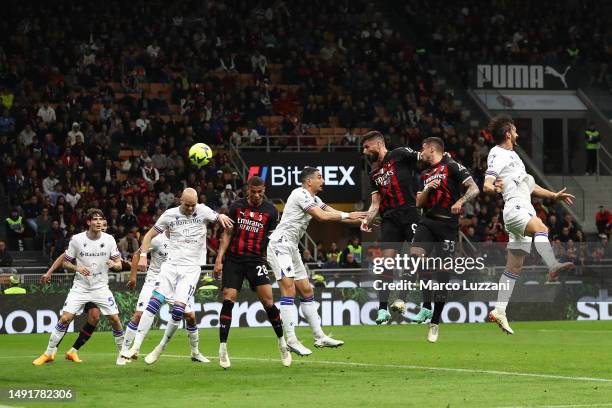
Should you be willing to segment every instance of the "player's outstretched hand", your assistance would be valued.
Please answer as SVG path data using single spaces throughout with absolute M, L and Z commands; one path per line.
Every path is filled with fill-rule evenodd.
M 501 178 L 497 178 L 494 183 L 494 188 L 496 193 L 502 193 L 503 191 L 503 181 Z
M 88 276 L 90 275 L 90 271 L 84 266 L 77 266 L 76 268 L 76 272 L 77 272 L 84 276 Z
M 43 274 L 40 279 L 40 283 L 42 284 L 46 284 L 50 283 L 51 279 L 51 275 L 52 276 L 50 272 L 46 272 L 48 273 Z
M 230 217 L 226 216 L 228 215 L 220 214 L 218 220 L 219 223 L 226 229 L 231 229 L 233 226 L 233 222 Z
M 366 218 L 368 213 L 365 211 L 354 211 L 349 213 L 349 217 L 348 218 L 352 220 L 362 220 Z
M 564 188 L 555 194 L 554 199 L 560 201 L 562 201 L 569 205 L 572 205 L 575 198 L 575 196 L 566 192 L 567 188 L 565 186 Z
M 362 220 L 360 227 L 361 231 L 367 232 L 371 232 L 372 230 L 371 226 L 368 224 L 367 219 L 368 218 L 366 218 Z
M 215 279 L 221 279 L 222 275 L 223 264 L 221 260 L 217 260 L 215 263 L 213 271 L 213 275 Z
M 138 263 L 137 268 L 138 271 L 145 272 L 147 269 L 147 257 L 145 256 L 141 256 L 139 259 Z

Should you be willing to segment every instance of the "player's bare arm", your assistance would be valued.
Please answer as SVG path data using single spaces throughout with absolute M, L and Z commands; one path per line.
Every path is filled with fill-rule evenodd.
M 90 272 L 87 267 L 81 265 L 77 265 L 72 263 L 68 261 L 64 261 L 63 264 L 64 269 L 65 269 L 71 272 L 75 272 L 79 273 L 84 276 L 89 276 Z
M 477 197 L 480 192 L 479 188 L 475 182 L 472 178 L 468 178 L 463 184 L 467 187 L 466 193 L 460 198 L 457 201 L 451 208 L 451 212 L 454 214 L 459 214 L 463 205 L 467 202 L 472 200 Z
M 64 261 L 65 258 L 63 253 L 56 258 L 56 259 L 46 272 L 46 273 L 41 276 L 40 283 L 43 284 L 48 284 L 51 280 L 52 274 L 63 265 Z
M 306 211 L 317 221 L 326 222 L 332 221 L 353 220 L 358 220 L 360 221 L 366 217 L 367 213 L 363 211 L 347 212 L 333 212 L 325 211 L 318 207 L 312 207 Z
M 135 289 L 137 280 L 138 263 L 140 256 L 140 251 L 138 250 L 133 254 L 130 265 L 130 276 L 126 286 L 131 289 Z
M 362 222 L 362 220 L 348 219 L 349 218 L 341 220 L 341 223 L 352 225 L 360 225 Z M 341 214 L 342 212 L 337 210 L 330 206 L 326 204 L 324 210 L 325 211 L 335 213 L 339 213 Z
M 367 212 L 367 216 L 362 220 L 360 229 L 365 232 L 372 232 L 372 224 L 374 220 L 377 216 L 379 212 L 380 202 L 380 193 L 376 192 L 372 192 L 371 197 L 371 203 L 369 208 Z
M 233 227 L 228 229 L 224 229 L 222 235 L 220 244 L 218 249 L 214 267 L 213 274 L 216 279 L 220 279 L 222 277 L 223 263 L 223 258 L 227 249 L 229 246 L 233 232 Z
M 141 254 L 147 254 L 150 248 L 151 241 L 154 237 L 158 235 L 159 233 L 155 228 L 151 228 L 145 235 L 142 242 L 139 252 Z M 141 256 L 138 261 L 138 265 L 137 269 L 142 272 L 146 271 L 147 267 L 147 256 Z
M 427 202 L 429 196 L 429 192 L 439 187 L 441 183 L 439 179 L 435 179 L 425 185 L 422 191 L 417 193 L 416 198 L 416 207 L 423 208 Z
M 565 187 L 558 192 L 554 192 L 546 189 L 536 184 L 532 192 L 532 195 L 539 198 L 550 199 L 557 201 L 562 201 L 568 205 L 572 205 L 575 198 L 575 196 L 566 192 L 567 188 Z

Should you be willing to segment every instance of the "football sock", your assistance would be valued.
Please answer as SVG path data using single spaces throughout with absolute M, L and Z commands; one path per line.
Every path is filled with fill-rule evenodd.
M 119 351 L 121 351 L 123 342 L 124 340 L 124 333 L 123 329 L 113 329 L 112 331 L 116 345 Z
M 232 312 L 234 304 L 231 300 L 225 299 L 223 302 L 219 320 L 220 320 L 220 343 L 226 343 L 228 338 L 231 326 L 232 320 Z
M 130 348 L 135 337 L 137 332 L 138 326 L 139 325 L 131 320 L 128 323 L 127 328 L 125 331 L 124 337 L 124 341 L 122 347 L 122 351 L 126 351 Z
M 171 315 L 172 319 L 168 323 L 161 341 L 160 340 L 160 344 L 164 349 L 170 340 L 178 328 L 183 318 L 184 313 L 185 309 L 185 305 L 174 304 L 172 308 Z
M 499 280 L 500 288 L 498 291 L 498 296 L 495 308 L 498 312 L 505 313 L 508 303 L 513 291 L 518 275 L 513 274 L 507 271 L 504 271 Z M 504 289 L 504 286 L 508 286 L 508 289 Z
M 161 307 L 162 304 L 160 300 L 155 297 L 151 297 L 148 304 L 146 309 L 141 316 L 140 321 L 137 328 L 137 332 L 131 347 L 136 347 L 134 348 L 139 349 L 143 341 L 151 327 L 153 323 L 155 316 Z
M 190 345 L 192 354 L 199 352 L 199 334 L 197 326 L 187 323 L 186 328 L 188 335 Z
M 73 349 L 78 350 L 88 341 L 95 330 L 96 326 L 86 322 L 80 331 L 78 338 L 75 341 L 72 347 Z
M 557 263 L 557 260 L 551 245 L 548 238 L 548 233 L 543 232 L 539 232 L 534 235 L 534 241 L 536 249 L 542 258 L 544 262 L 549 268 Z
M 431 323 L 435 324 L 439 324 L 441 315 L 445 305 L 445 302 L 442 301 L 438 302 L 438 301 L 434 303 L 434 307 L 433 314 L 431 319 Z
M 325 336 L 325 335 L 321 328 L 321 323 L 320 318 L 318 314 L 318 306 L 314 300 L 314 295 L 306 298 L 300 299 L 300 306 L 303 314 L 308 323 L 311 327 L 313 334 L 315 338 L 320 338 Z
M 282 322 L 279 309 L 274 304 L 270 307 L 265 309 L 269 320 L 274 330 L 277 337 L 280 338 L 283 336 L 283 329 Z
M 298 317 L 297 310 L 294 305 L 294 297 L 284 297 L 283 295 L 280 299 L 280 312 L 283 325 L 288 341 L 297 340 L 295 333 L 295 327 L 298 323 Z
M 66 332 L 67 326 L 59 322 L 58 322 L 52 331 L 49 339 L 48 346 L 45 352 L 50 357 L 56 350 L 58 345 L 62 339 Z

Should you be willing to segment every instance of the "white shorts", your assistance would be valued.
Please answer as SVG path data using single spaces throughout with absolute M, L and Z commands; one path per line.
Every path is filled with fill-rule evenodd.
M 518 201 L 510 201 L 504 206 L 503 215 L 505 226 L 505 228 L 509 235 L 508 249 L 519 249 L 525 252 L 529 253 L 531 249 L 532 237 L 524 235 L 527 225 L 532 218 L 536 216 L 536 212 L 531 203 L 526 203 Z
M 187 305 L 194 293 L 199 279 L 201 270 L 199 266 L 174 265 L 167 262 L 161 265 L 161 270 L 157 278 L 154 289 L 163 296 L 168 299 L 173 299 L 173 302 L 179 302 Z
M 82 314 L 86 303 L 91 302 L 95 303 L 98 307 L 103 315 L 118 315 L 119 313 L 118 307 L 115 301 L 113 294 L 108 287 L 98 289 L 90 290 L 78 287 L 72 287 L 65 301 L 62 312 L 68 312 L 77 315 Z
M 277 281 L 285 277 L 293 278 L 295 280 L 308 279 L 308 275 L 304 266 L 297 246 L 290 244 L 284 236 L 280 238 L 269 242 L 267 249 L 267 260 L 272 270 Z
M 144 312 L 146 309 L 153 292 L 157 287 L 158 279 L 159 275 L 155 275 L 153 276 L 147 276 L 141 290 L 138 298 L 137 303 L 136 312 Z M 186 313 L 190 313 L 192 310 L 192 305 L 194 301 L 193 295 L 189 300 L 190 301 L 186 304 L 185 311 Z M 166 297 L 165 302 L 173 306 L 174 302 L 173 296 L 169 296 L 171 297 Z

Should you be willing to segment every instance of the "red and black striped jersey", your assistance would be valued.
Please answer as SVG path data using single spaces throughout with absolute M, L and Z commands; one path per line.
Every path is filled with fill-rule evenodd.
M 271 202 L 264 200 L 259 207 L 254 207 L 249 204 L 247 198 L 235 200 L 230 206 L 228 216 L 234 221 L 234 228 L 227 255 L 234 259 L 251 261 L 258 260 L 265 261 L 265 251 L 267 246 L 269 234 L 276 228 L 279 215 L 277 210 Z
M 461 187 L 465 181 L 472 177 L 469 171 L 462 165 L 445 155 L 438 163 L 429 167 L 421 173 L 421 187 L 436 179 L 440 179 L 440 186 L 435 189 L 429 190 L 428 199 L 424 207 L 424 212 L 426 216 L 439 216 L 456 220 L 458 219 L 458 215 L 452 214 L 451 209 L 452 205 L 461 197 Z
M 416 163 L 419 158 L 419 153 L 408 147 L 401 147 L 387 152 L 380 167 L 374 170 L 370 174 L 370 180 L 372 189 L 372 193 L 380 193 L 380 200 L 379 212 L 382 218 L 390 211 L 405 207 L 415 207 L 415 196 L 416 191 L 415 182 L 416 174 L 415 176 Z

